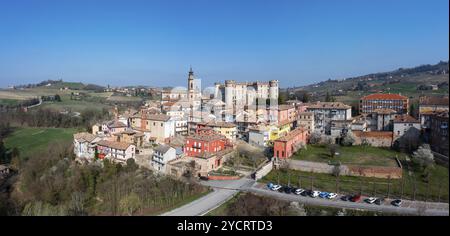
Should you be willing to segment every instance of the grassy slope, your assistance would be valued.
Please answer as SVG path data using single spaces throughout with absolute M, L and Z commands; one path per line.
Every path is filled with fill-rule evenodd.
M 0 105 L 4 105 L 11 106 L 19 104 L 20 100 L 14 99 L 0 99 Z
M 75 129 L 53 128 L 19 128 L 10 135 L 5 139 L 5 146 L 9 148 L 18 147 L 22 157 L 24 157 L 41 150 L 45 150 L 48 146 L 58 141 L 69 141 L 73 139 L 73 135 L 76 131 Z
M 399 152 L 396 152 L 392 150 L 374 147 L 366 146 L 339 147 L 338 152 L 341 154 L 333 159 L 329 158 L 329 152 L 325 146 L 321 145 L 308 145 L 307 149 L 303 149 L 298 152 L 292 157 L 293 159 L 320 162 L 339 161 L 343 164 L 371 165 L 378 166 L 396 166 L 395 157 L 399 157 L 400 159 L 404 159 L 405 155 Z

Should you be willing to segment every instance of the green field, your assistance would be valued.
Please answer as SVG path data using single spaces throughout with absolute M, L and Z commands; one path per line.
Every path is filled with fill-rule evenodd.
M 20 103 L 20 100 L 14 99 L 0 99 L 0 105 L 8 106 L 12 106 L 17 105 Z
M 350 147 L 339 146 L 337 152 L 340 154 L 331 159 L 329 152 L 325 145 L 308 145 L 306 149 L 302 149 L 292 156 L 293 159 L 308 161 L 321 162 L 335 162 L 339 161 L 343 164 L 365 165 L 378 166 L 397 166 L 395 159 L 397 156 L 400 160 L 404 160 L 406 156 L 405 154 L 388 149 L 368 146 L 348 146 Z
M 76 129 L 52 128 L 18 128 L 4 140 L 6 148 L 12 148 L 17 147 L 21 153 L 21 157 L 27 157 L 32 154 L 45 149 L 56 142 L 63 141 L 69 141 L 73 139 L 73 134 L 77 132 Z

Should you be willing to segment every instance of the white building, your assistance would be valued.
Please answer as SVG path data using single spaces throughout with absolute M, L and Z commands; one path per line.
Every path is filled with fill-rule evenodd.
M 121 163 L 126 163 L 128 159 L 134 159 L 136 150 L 135 145 L 127 143 L 115 142 L 103 140 L 97 142 L 97 147 L 98 157 L 101 159 L 109 159 L 114 162 Z
M 326 134 L 331 134 L 332 125 L 332 121 L 350 121 L 352 117 L 351 110 L 351 106 L 346 105 L 340 102 L 318 102 L 316 103 L 308 104 L 307 109 L 306 107 L 307 112 L 312 112 L 314 115 L 314 121 L 315 127 L 314 129 Z
M 81 132 L 83 133 L 77 133 L 73 135 L 74 139 L 73 141 L 74 147 L 74 153 L 77 158 L 90 160 L 94 158 L 95 154 L 96 144 L 95 146 L 95 141 L 99 141 L 99 140 L 96 136 L 86 132 Z
M 398 115 L 394 118 L 393 123 L 393 130 L 394 140 L 398 139 L 404 135 L 408 132 L 416 132 L 413 134 L 418 134 L 421 129 L 421 121 L 417 120 L 409 115 Z M 412 127 L 415 131 L 409 131 Z
M 177 153 L 176 149 L 167 145 L 158 145 L 154 150 L 151 162 L 152 167 L 157 171 L 162 173 L 166 173 L 166 165 L 168 162 L 173 160 L 177 158 Z

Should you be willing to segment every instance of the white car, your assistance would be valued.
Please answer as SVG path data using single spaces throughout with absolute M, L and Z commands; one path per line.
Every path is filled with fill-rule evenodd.
M 298 190 L 297 188 L 295 192 L 293 192 L 297 195 L 299 195 L 306 190 L 299 188 Z
M 335 193 L 329 193 L 327 196 L 328 199 L 333 199 L 337 197 L 337 194 Z
M 321 191 L 314 191 L 311 193 L 311 197 L 315 198 L 319 196 L 320 192 Z
M 370 197 L 366 199 L 366 202 L 370 204 L 373 204 L 377 199 L 374 197 Z
M 276 191 L 278 190 L 283 186 L 279 185 L 275 184 L 277 185 L 273 185 L 271 189 L 271 190 Z

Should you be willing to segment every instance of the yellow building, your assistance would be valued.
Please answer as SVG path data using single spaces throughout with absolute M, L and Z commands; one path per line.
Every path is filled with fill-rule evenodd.
M 203 128 L 210 128 L 216 132 L 224 136 L 228 139 L 232 141 L 234 141 L 236 140 L 237 132 L 237 127 L 236 125 L 232 123 L 222 122 L 210 122 L 206 123 L 200 123 L 198 124 L 198 128 L 202 129 Z

